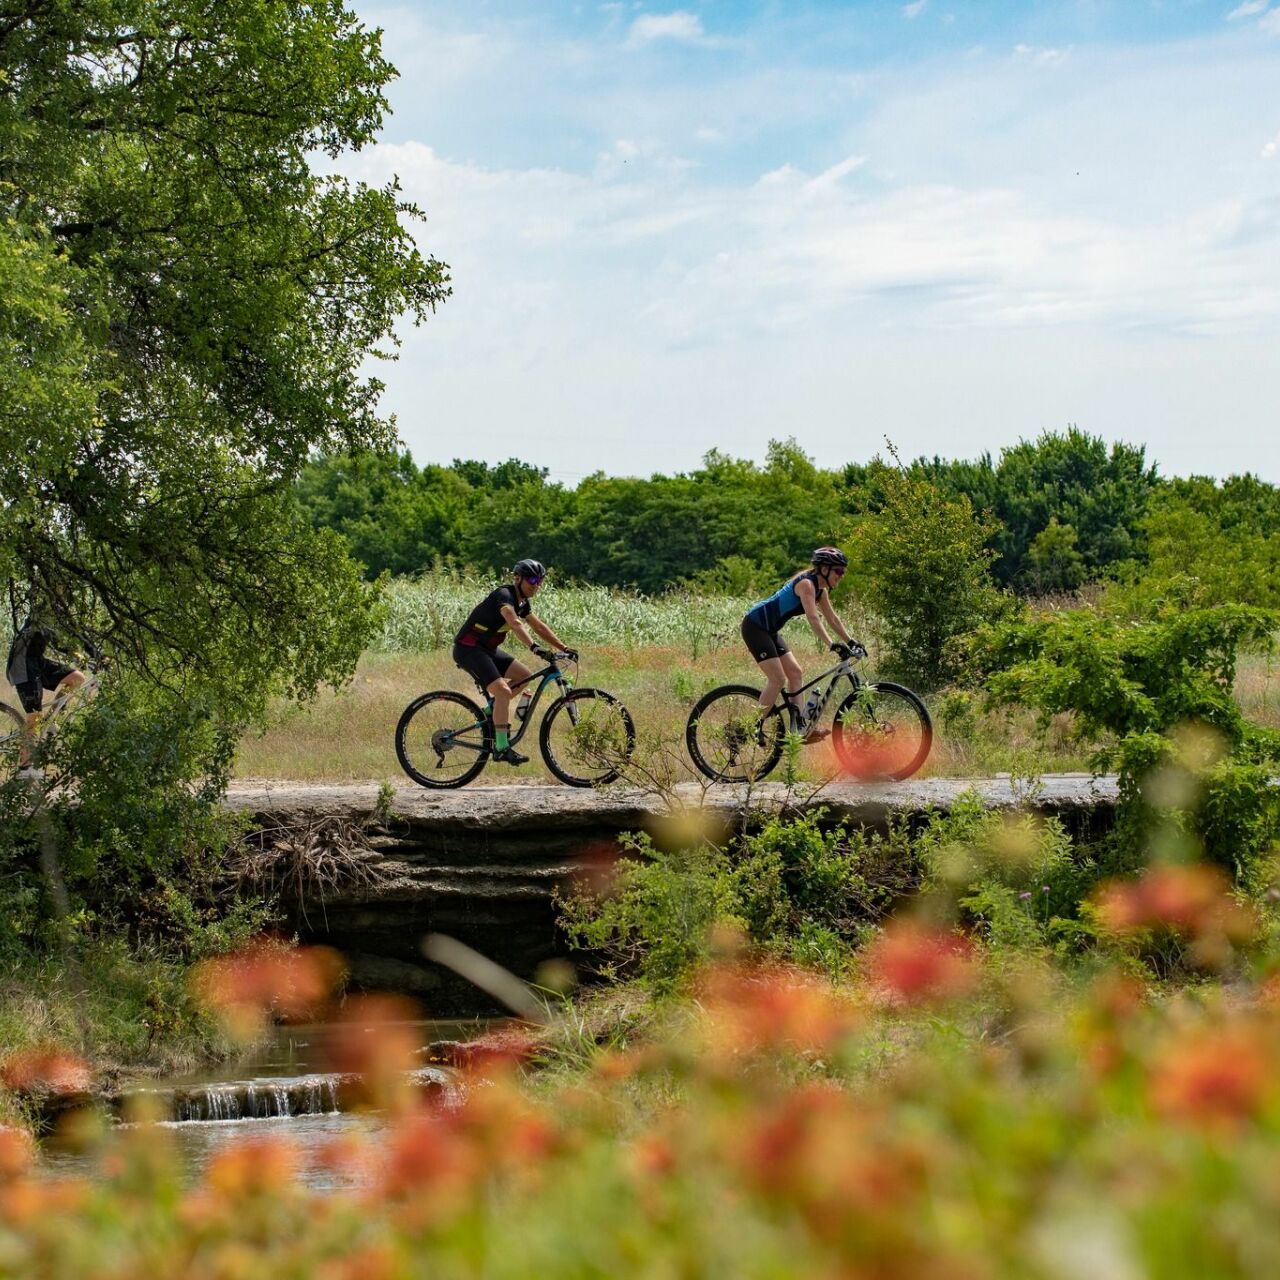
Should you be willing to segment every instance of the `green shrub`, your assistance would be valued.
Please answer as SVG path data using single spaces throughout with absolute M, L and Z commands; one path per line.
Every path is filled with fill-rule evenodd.
M 881 663 L 883 671 L 929 691 L 955 678 L 962 669 L 955 642 L 978 626 L 1008 615 L 1013 601 L 994 587 L 989 570 L 995 553 L 987 547 L 994 528 L 976 515 L 967 496 L 948 496 L 920 472 L 882 466 L 879 482 L 883 498 L 877 509 L 857 519 L 849 531 L 848 544 L 855 591 L 880 620 Z

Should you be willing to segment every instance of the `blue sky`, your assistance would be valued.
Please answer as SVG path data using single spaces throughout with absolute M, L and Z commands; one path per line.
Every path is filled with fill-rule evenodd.
M 972 456 L 1071 423 L 1109 438 L 1142 442 L 1165 473 L 1254 471 L 1280 482 L 1280 1 L 1082 0 L 1002 5 L 915 0 L 907 3 L 459 3 L 357 1 L 360 17 L 385 29 L 384 48 L 401 72 L 381 144 L 345 162 L 349 174 L 380 183 L 394 174 L 428 215 L 419 242 L 452 265 L 455 294 L 424 327 L 405 330 L 400 362 L 379 369 L 404 439 L 420 461 L 521 456 L 570 481 L 595 470 L 636 474 L 692 468 L 709 447 L 761 459 L 769 439 L 792 436 L 824 465 L 870 458 L 890 436 L 904 455 Z

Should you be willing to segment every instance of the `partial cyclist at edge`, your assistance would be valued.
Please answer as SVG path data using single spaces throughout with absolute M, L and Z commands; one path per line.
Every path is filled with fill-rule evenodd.
M 455 664 L 470 675 L 493 701 L 494 759 L 514 766 L 527 763 L 528 759 L 509 744 L 511 700 L 514 686 L 531 676 L 531 669 L 500 647 L 508 628 L 537 656 L 549 657 L 530 635 L 530 628 L 550 646 L 576 661 L 577 652 L 563 644 L 550 627 L 532 612 L 532 603 L 546 576 L 544 564 L 534 559 L 520 559 L 513 567 L 511 584 L 499 586 L 472 610 L 454 640 L 452 655 Z M 527 705 L 530 694 L 527 686 L 520 702 Z
M 45 693 L 60 690 L 68 693 L 84 684 L 87 677 L 75 667 L 48 656 L 50 648 L 60 653 L 63 648 L 49 620 L 41 610 L 33 609 L 15 634 L 9 649 L 6 666 L 6 678 L 16 691 L 26 719 L 26 724 L 19 755 L 19 767 L 24 770 L 32 769 L 32 751 Z
M 810 569 L 798 571 L 773 594 L 750 608 L 741 624 L 741 636 L 767 681 L 758 701 L 762 714 L 772 710 L 781 691 L 791 725 L 800 723 L 803 711 L 796 701 L 802 682 L 803 670 L 780 633 L 787 622 L 803 613 L 818 641 L 846 660 L 865 648 L 852 639 L 830 602 L 830 595 L 847 571 L 848 559 L 838 548 L 823 545 L 812 552 Z M 806 744 L 822 741 L 831 730 L 814 728 L 805 737 Z M 824 625 L 824 618 L 841 638 L 835 642 Z

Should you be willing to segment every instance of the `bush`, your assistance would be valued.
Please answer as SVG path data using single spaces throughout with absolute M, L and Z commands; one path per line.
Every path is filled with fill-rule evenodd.
M 714 952 L 719 928 L 740 934 L 752 948 L 773 956 L 816 965 L 833 974 L 844 971 L 867 927 L 883 917 L 919 881 L 919 866 L 907 823 L 895 822 L 886 833 L 823 825 L 823 812 L 817 809 L 798 818 L 774 817 L 727 849 L 709 846 L 663 853 L 643 837 L 633 840 L 607 895 L 580 890 L 560 900 L 561 924 L 574 947 L 598 954 L 608 975 L 637 975 L 658 991 L 671 991 Z
M 882 670 L 928 691 L 955 679 L 963 666 L 955 644 L 959 638 L 983 624 L 1009 615 L 1013 602 L 993 586 L 989 571 L 995 553 L 986 546 L 994 528 L 976 516 L 967 496 L 949 497 L 919 472 L 883 467 L 879 482 L 883 498 L 877 510 L 855 521 L 848 540 L 854 589 L 880 619 Z

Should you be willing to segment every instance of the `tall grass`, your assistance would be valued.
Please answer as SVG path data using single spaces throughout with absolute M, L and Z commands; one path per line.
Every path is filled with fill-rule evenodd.
M 696 595 L 688 592 L 672 592 L 654 598 L 590 585 L 557 586 L 549 582 L 536 597 L 536 612 L 570 644 L 629 649 L 652 647 L 678 648 L 695 657 L 734 641 L 743 615 L 756 597 Z M 424 652 L 448 647 L 468 612 L 499 583 L 495 578 L 437 573 L 413 579 L 393 579 L 386 594 L 387 611 L 382 632 L 372 646 L 374 652 L 395 653 Z

